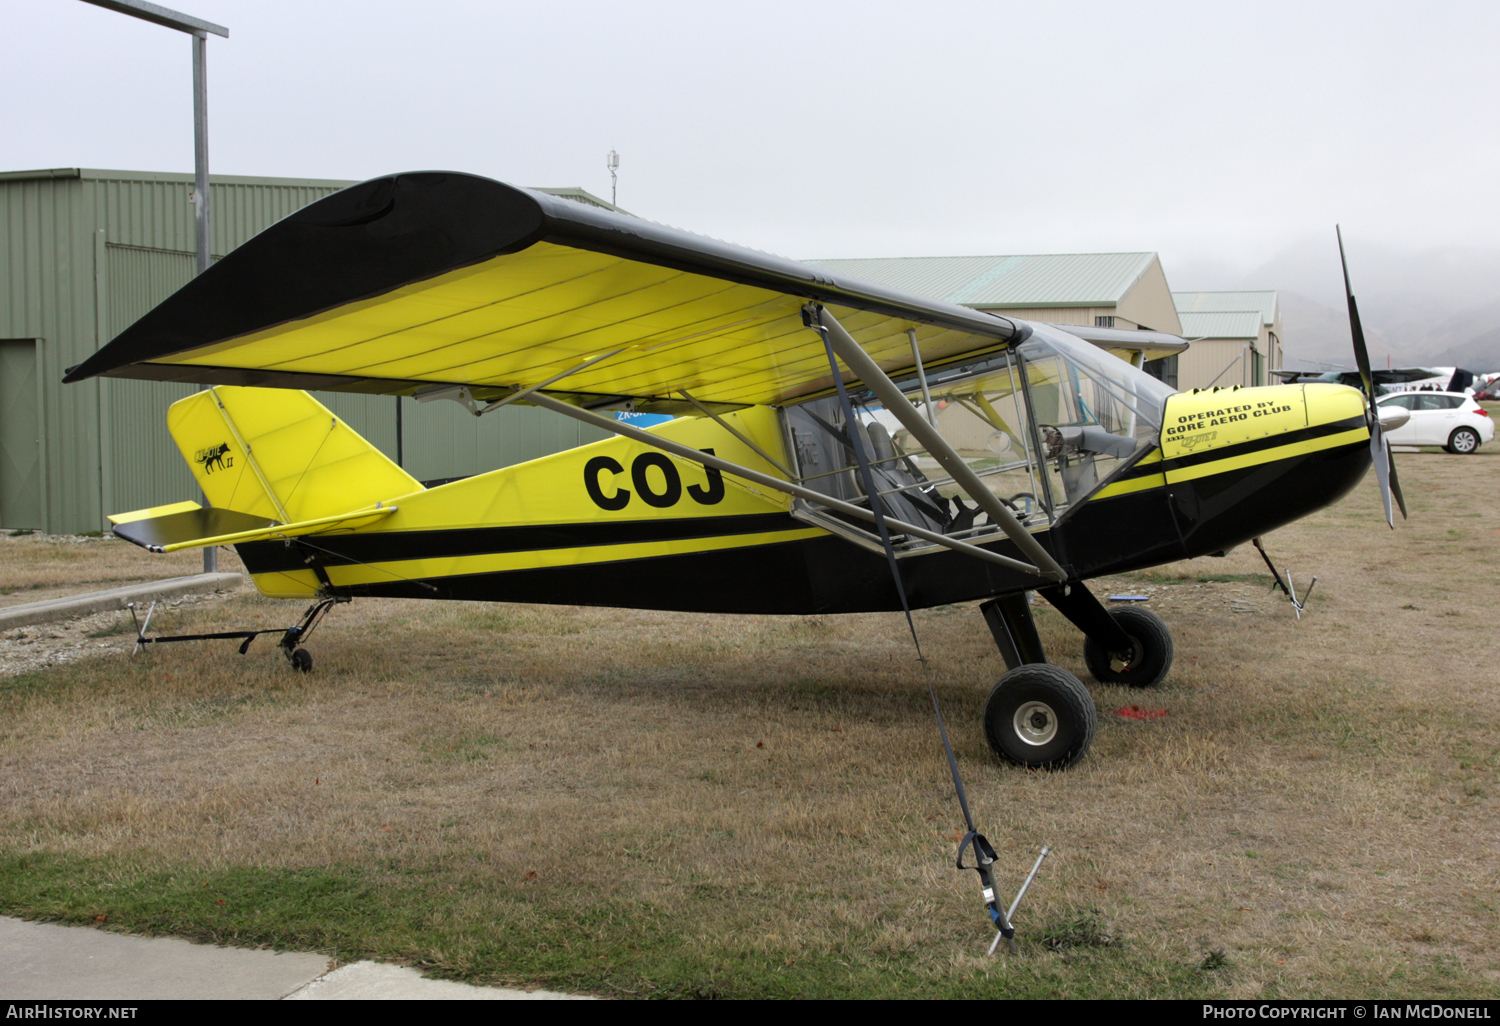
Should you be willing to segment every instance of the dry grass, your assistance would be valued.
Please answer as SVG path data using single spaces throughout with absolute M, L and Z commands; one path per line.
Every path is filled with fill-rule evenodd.
M 0 607 L 44 601 L 89 591 L 110 589 L 201 572 L 202 552 L 180 552 L 148 559 L 140 549 L 111 537 L 50 536 L 38 533 L 23 534 L 0 531 Z M 242 571 L 243 567 L 231 550 L 220 552 L 221 570 Z
M 1024 981 L 1067 995 L 1500 995 L 1495 860 L 1500 759 L 1496 641 L 1499 445 L 1467 458 L 1422 453 L 1397 456 L 1414 519 L 1386 530 L 1371 479 L 1344 503 L 1266 539 L 1273 557 L 1318 586 L 1302 622 L 1253 575 L 1265 572 L 1253 548 L 1094 585 L 1097 593 L 1144 592 L 1173 629 L 1178 659 L 1167 683 L 1149 694 L 1092 685 L 1102 724 L 1092 756 L 1067 774 L 1026 773 L 995 764 L 977 727 L 986 691 L 1003 670 L 980 616 L 969 606 L 923 611 L 916 618 L 976 809 L 1014 887 L 1041 843 L 1055 847 L 1019 923 L 1040 938 L 1067 936 L 1089 921 L 1124 943 L 1085 951 L 1035 940 L 1018 959 L 989 962 L 974 876 L 951 869 L 958 817 L 922 682 L 899 616 L 722 617 L 598 609 L 364 601 L 336 610 L 314 641 L 315 673 L 294 675 L 264 638 L 242 659 L 229 647 L 167 646 L 135 662 L 111 655 L 0 683 L 0 832 L 13 877 L 36 856 L 71 858 L 81 881 L 174 872 L 291 874 L 319 867 L 360 874 L 377 895 L 424 887 L 421 923 L 360 944 L 459 976 L 610 987 L 609 979 L 647 981 L 671 958 L 679 980 L 719 979 L 707 992 L 777 993 L 774 973 L 804 961 L 823 977 L 880 965 L 954 994 L 1024 992 Z M 291 620 L 292 607 L 245 595 L 216 606 L 177 609 L 163 630 Z M 114 543 L 83 543 L 85 574 L 158 571 L 161 563 Z M 1078 634 L 1050 609 L 1039 617 L 1051 656 L 1086 680 Z M 543 967 L 491 951 L 497 932 L 529 943 L 555 957 Z M 729 953 L 769 969 L 736 992 L 721 972 Z M 83 916 L 63 899 L 9 899 L 11 912 Z M 598 950 L 632 968 L 622 977 L 583 973 Z M 1167 709 L 1165 718 L 1144 722 L 1111 715 L 1131 703 Z M 576 952 L 556 923 L 576 924 Z

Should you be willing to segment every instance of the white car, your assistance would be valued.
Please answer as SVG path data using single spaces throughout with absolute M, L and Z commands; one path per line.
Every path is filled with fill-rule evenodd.
M 1453 454 L 1472 454 L 1483 444 L 1494 439 L 1495 427 L 1489 413 L 1468 394 L 1448 392 L 1413 391 L 1393 395 L 1380 400 L 1378 404 L 1381 409 L 1401 408 L 1410 412 L 1410 416 L 1404 425 L 1388 431 L 1386 435 L 1392 445 L 1441 446 Z

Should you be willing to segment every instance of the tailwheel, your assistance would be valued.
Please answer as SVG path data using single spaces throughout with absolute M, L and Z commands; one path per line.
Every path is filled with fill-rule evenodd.
M 1030 768 L 1064 769 L 1079 761 L 1088 750 L 1097 728 L 1097 713 L 1091 696 L 1076 676 L 1054 665 L 1038 663 L 1021 665 L 1005 674 L 989 694 L 984 713 L 985 735 L 992 750 L 1004 760 Z
M 1109 652 L 1091 638 L 1085 640 L 1084 659 L 1092 676 L 1099 682 L 1141 688 L 1152 686 L 1164 679 L 1172 664 L 1174 650 L 1170 633 L 1164 622 L 1152 612 L 1135 606 L 1111 610 L 1110 615 L 1129 637 L 1133 645 L 1130 652 Z
M 297 648 L 290 653 L 289 658 L 292 667 L 299 672 L 307 673 L 311 671 L 313 664 L 313 660 L 309 651 L 303 648 Z

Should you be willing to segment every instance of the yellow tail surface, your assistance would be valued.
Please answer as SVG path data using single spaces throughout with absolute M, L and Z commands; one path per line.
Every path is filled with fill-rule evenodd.
M 168 413 L 168 428 L 211 506 L 289 524 L 332 516 L 422 491 L 423 486 L 305 391 L 216 386 L 174 403 Z

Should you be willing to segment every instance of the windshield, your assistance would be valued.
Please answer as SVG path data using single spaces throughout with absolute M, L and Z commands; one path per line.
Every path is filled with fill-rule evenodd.
M 1123 462 L 1143 449 L 1159 444 L 1165 401 L 1175 392 L 1166 384 L 1110 354 L 1061 331 L 1040 326 L 1018 350 L 1025 367 L 1029 396 L 1045 458 L 1047 486 L 1055 509 L 1080 501 Z

